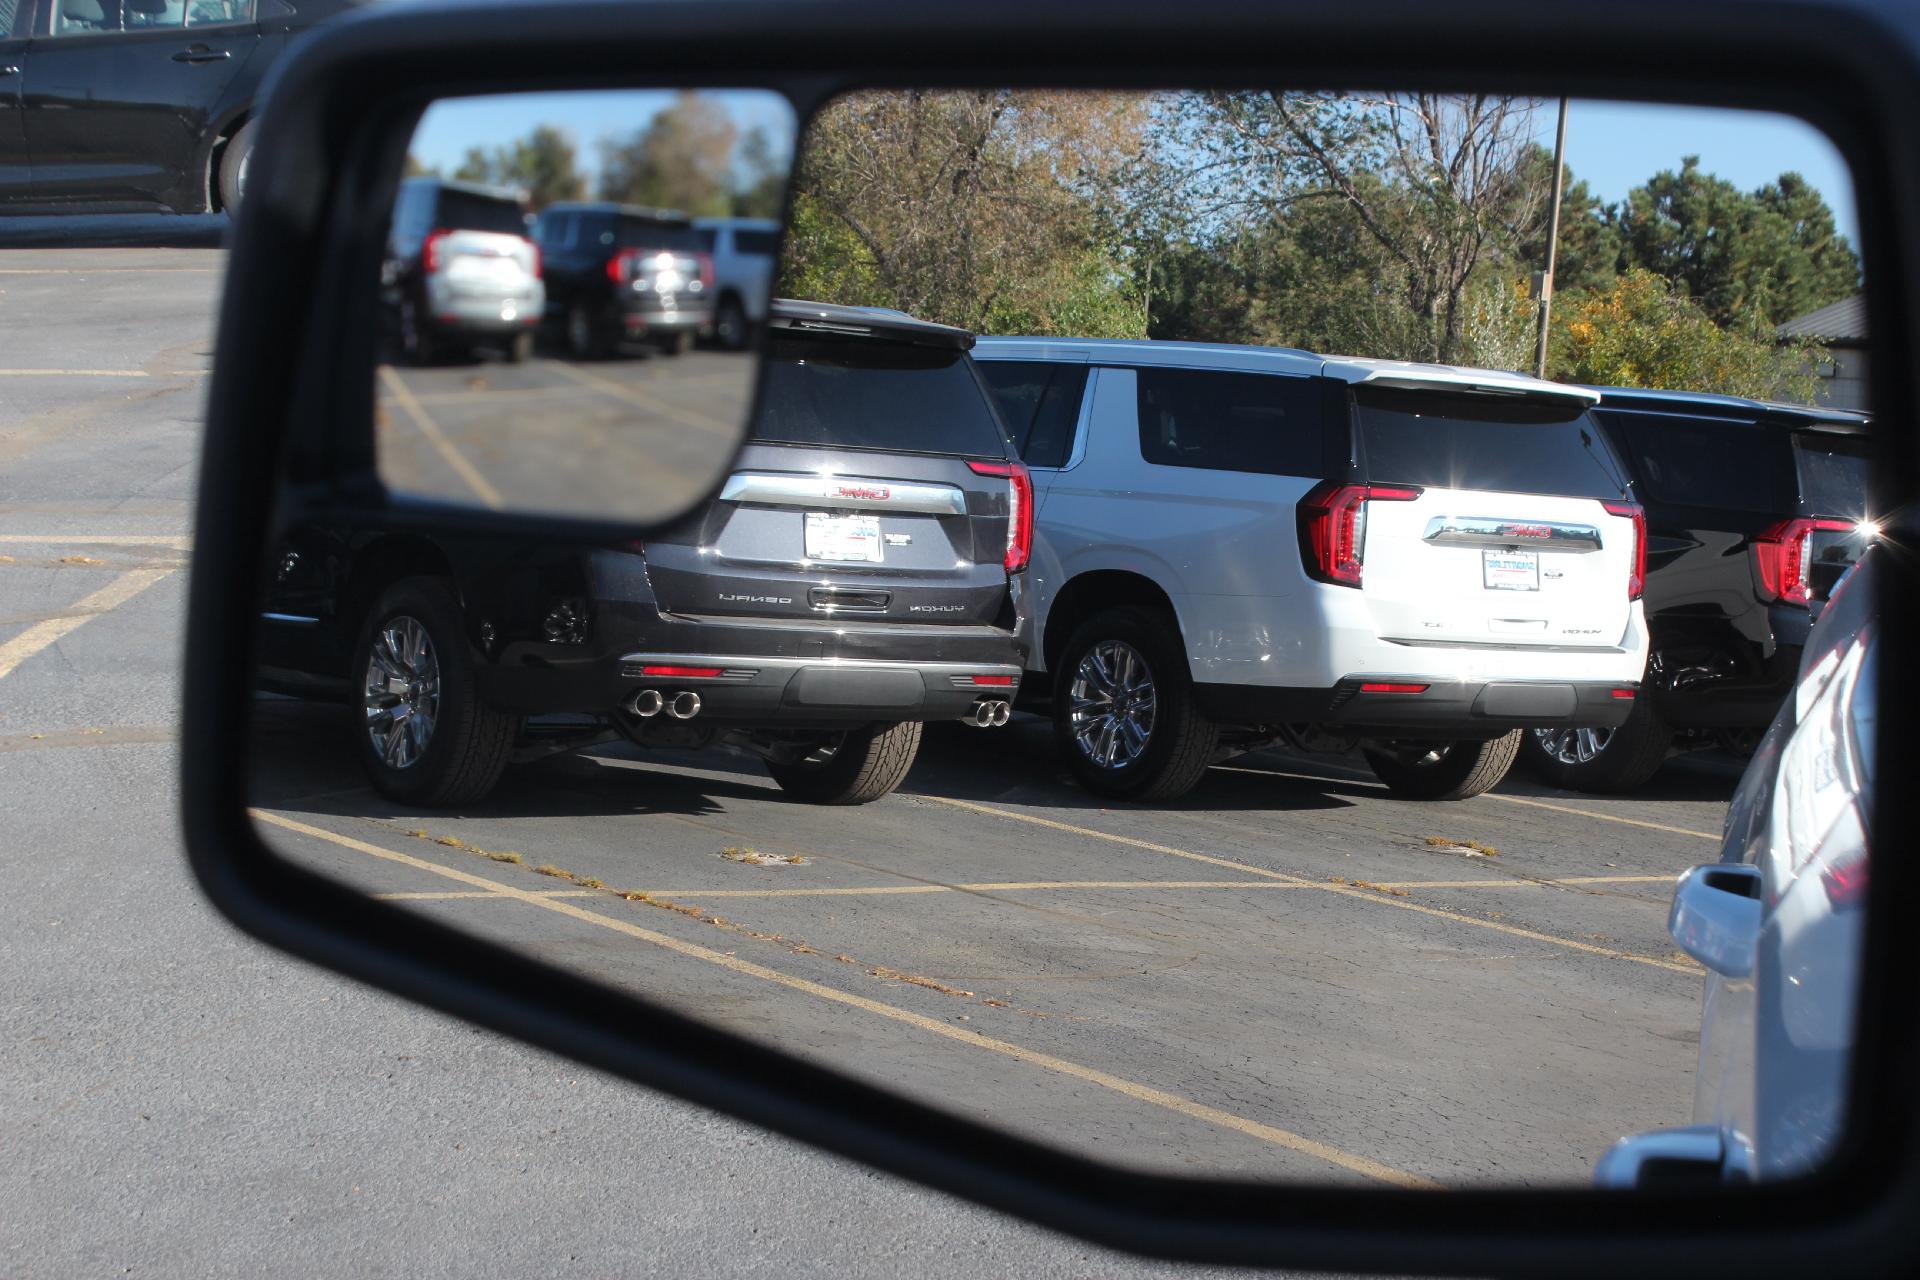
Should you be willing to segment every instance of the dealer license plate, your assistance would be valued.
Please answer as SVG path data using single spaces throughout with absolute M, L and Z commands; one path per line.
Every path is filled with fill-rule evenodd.
M 1483 551 L 1483 582 L 1486 589 L 1512 591 L 1537 591 L 1539 587 L 1539 553 L 1531 551 L 1500 551 L 1488 549 Z
M 879 516 L 854 514 L 848 515 L 812 512 L 805 516 L 805 553 L 808 560 L 878 563 L 884 559 Z

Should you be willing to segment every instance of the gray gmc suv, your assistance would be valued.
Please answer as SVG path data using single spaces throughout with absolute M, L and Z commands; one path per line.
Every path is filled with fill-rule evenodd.
M 374 785 L 401 802 L 430 805 L 472 802 L 492 788 L 509 759 L 588 745 L 618 734 L 643 747 L 697 748 L 721 743 L 754 751 L 787 792 L 820 804 L 866 803 L 893 790 L 914 762 L 924 721 L 956 719 L 981 727 L 1005 724 L 1026 660 L 1019 622 L 1034 518 L 1031 485 L 969 354 L 973 335 L 891 311 L 781 301 L 773 305 L 760 401 L 744 448 L 715 498 L 643 544 L 583 545 L 557 537 L 366 522 L 349 493 L 317 503 L 287 536 L 263 616 L 261 684 L 273 692 L 343 696 L 351 703 L 354 738 Z

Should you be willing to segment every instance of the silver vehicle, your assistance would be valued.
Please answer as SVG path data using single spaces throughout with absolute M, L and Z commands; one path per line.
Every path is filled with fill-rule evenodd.
M 745 347 L 755 327 L 765 321 L 765 299 L 772 297 L 781 222 L 771 219 L 729 218 L 696 218 L 694 228 L 713 264 L 713 337 L 729 350 Z
M 1813 1170 L 1842 1133 L 1869 864 L 1868 832 L 1876 740 L 1877 659 L 1873 621 L 1874 569 L 1886 552 L 1875 549 L 1843 580 L 1809 638 L 1796 687 L 1762 741 L 1729 808 L 1720 862 L 1695 867 L 1680 877 L 1668 923 L 1675 942 L 1707 968 L 1693 1126 L 1623 1138 L 1595 1167 L 1598 1183 L 1619 1187 L 1784 1178 Z
M 404 181 L 396 202 L 382 267 L 383 299 L 401 351 L 414 364 L 467 356 L 480 347 L 494 347 L 509 360 L 524 360 L 531 352 L 534 333 L 547 308 L 541 253 L 530 238 L 522 191 L 422 176 Z
M 1038 506 L 1032 622 L 1030 690 L 1051 688 L 1056 727 L 1069 763 L 1084 786 L 1106 795 L 1172 800 L 1195 785 L 1210 762 L 1270 742 L 1305 750 L 1362 750 L 1377 776 L 1400 794 L 1422 799 L 1465 799 L 1497 784 L 1513 761 L 1523 729 L 1624 721 L 1646 668 L 1647 634 L 1640 598 L 1646 548 L 1640 508 L 1628 499 L 1620 466 L 1586 413 L 1596 392 L 1507 373 L 1224 345 L 988 338 L 974 350 L 1035 481 Z

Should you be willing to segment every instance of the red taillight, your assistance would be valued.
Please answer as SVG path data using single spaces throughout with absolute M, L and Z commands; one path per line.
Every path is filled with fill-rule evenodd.
M 641 672 L 642 676 L 669 678 L 694 679 L 718 678 L 725 671 L 721 668 L 669 665 L 644 665 Z
M 1303 564 L 1308 575 L 1322 582 L 1359 587 L 1362 581 L 1365 534 L 1365 504 L 1370 501 L 1413 501 L 1423 493 L 1419 487 L 1405 486 L 1337 484 L 1329 480 L 1315 487 L 1299 503 L 1300 538 Z
M 1360 687 L 1361 693 L 1392 694 L 1422 694 L 1428 690 L 1429 685 L 1416 683 L 1365 682 Z
M 1030 562 L 1033 531 L 1033 489 L 1030 475 L 1023 463 L 1015 461 L 1001 462 L 971 461 L 967 464 L 975 474 L 1007 477 L 1009 481 L 1009 519 L 1007 545 L 1003 565 L 1008 574 L 1023 572 Z
M 1622 687 L 1610 690 L 1610 697 L 1617 700 L 1633 700 L 1636 696 L 1636 689 Z
M 428 273 L 438 272 L 443 266 L 442 242 L 453 233 L 446 229 L 437 229 L 430 232 L 423 243 L 423 268 Z
M 608 260 L 605 270 L 610 281 L 617 285 L 624 284 L 627 279 L 629 267 L 633 259 L 635 251 L 627 248 L 616 253 Z
M 1778 523 L 1755 538 L 1753 543 L 1762 591 L 1767 598 L 1805 607 L 1810 602 L 1810 583 L 1811 539 L 1814 532 L 1849 532 L 1855 527 L 1844 521 L 1813 519 L 1790 519 Z
M 699 274 L 703 291 L 711 291 L 715 280 L 713 262 L 711 256 L 705 253 L 699 253 L 697 257 L 699 268 Z
M 1856 856 L 1838 864 L 1823 868 L 1820 873 L 1821 882 L 1831 907 L 1835 909 L 1848 909 L 1857 907 L 1864 902 L 1867 889 L 1869 860 L 1864 856 Z
M 972 685 L 983 686 L 1010 687 L 1014 682 L 1014 678 L 1010 675 L 993 675 L 982 674 L 971 676 Z
M 543 272 L 543 255 L 537 243 L 529 242 L 528 246 L 532 256 L 531 273 L 533 278 L 538 279 L 542 278 Z
M 1632 567 L 1628 583 L 1628 597 L 1629 601 L 1640 599 L 1644 591 L 1647 562 L 1647 527 L 1644 509 L 1638 503 L 1618 501 L 1606 501 L 1601 504 L 1612 515 L 1631 519 L 1634 543 L 1632 557 Z

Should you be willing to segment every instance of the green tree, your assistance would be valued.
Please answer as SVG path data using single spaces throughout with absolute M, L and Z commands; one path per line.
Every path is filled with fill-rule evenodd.
M 1102 214 L 1102 197 L 1140 148 L 1144 106 L 1134 95 L 981 92 L 858 93 L 831 103 L 811 125 L 795 177 L 795 210 L 780 290 L 789 296 L 899 307 L 922 317 L 986 331 L 1139 337 L 1145 325 L 1113 222 Z
M 777 154 L 765 127 L 756 125 L 743 136 L 738 147 L 733 190 L 731 196 L 732 214 L 741 217 L 775 218 L 780 216 L 791 165 Z
M 1640 267 L 1623 272 L 1613 289 L 1573 299 L 1555 309 L 1551 339 L 1552 375 L 1580 383 L 1713 392 L 1800 402 L 1812 401 L 1817 380 L 1811 371 L 1827 358 L 1825 350 L 1813 342 L 1776 343 L 1765 317 L 1755 311 L 1733 326 L 1721 326 L 1678 284 Z
M 600 197 L 607 200 L 679 210 L 694 215 L 727 215 L 734 210 L 733 158 L 738 129 L 722 105 L 700 92 L 684 91 L 640 130 L 626 139 L 601 142 Z
M 585 194 L 586 182 L 578 170 L 576 149 L 568 134 L 553 126 L 543 124 L 535 127 L 526 137 L 491 151 L 471 146 L 452 176 L 457 179 L 526 190 L 530 203 L 536 209 L 558 201 L 579 199 Z
M 1742 192 L 1730 182 L 1701 171 L 1698 156 L 1688 156 L 1677 173 L 1666 169 L 1630 193 L 1615 215 L 1627 265 L 1642 268 L 1680 283 L 1717 323 L 1727 325 L 1756 310 L 1774 324 L 1853 294 L 1860 288 L 1860 260 L 1844 236 L 1838 235 L 1832 213 L 1823 198 L 1795 172 L 1751 192 Z

